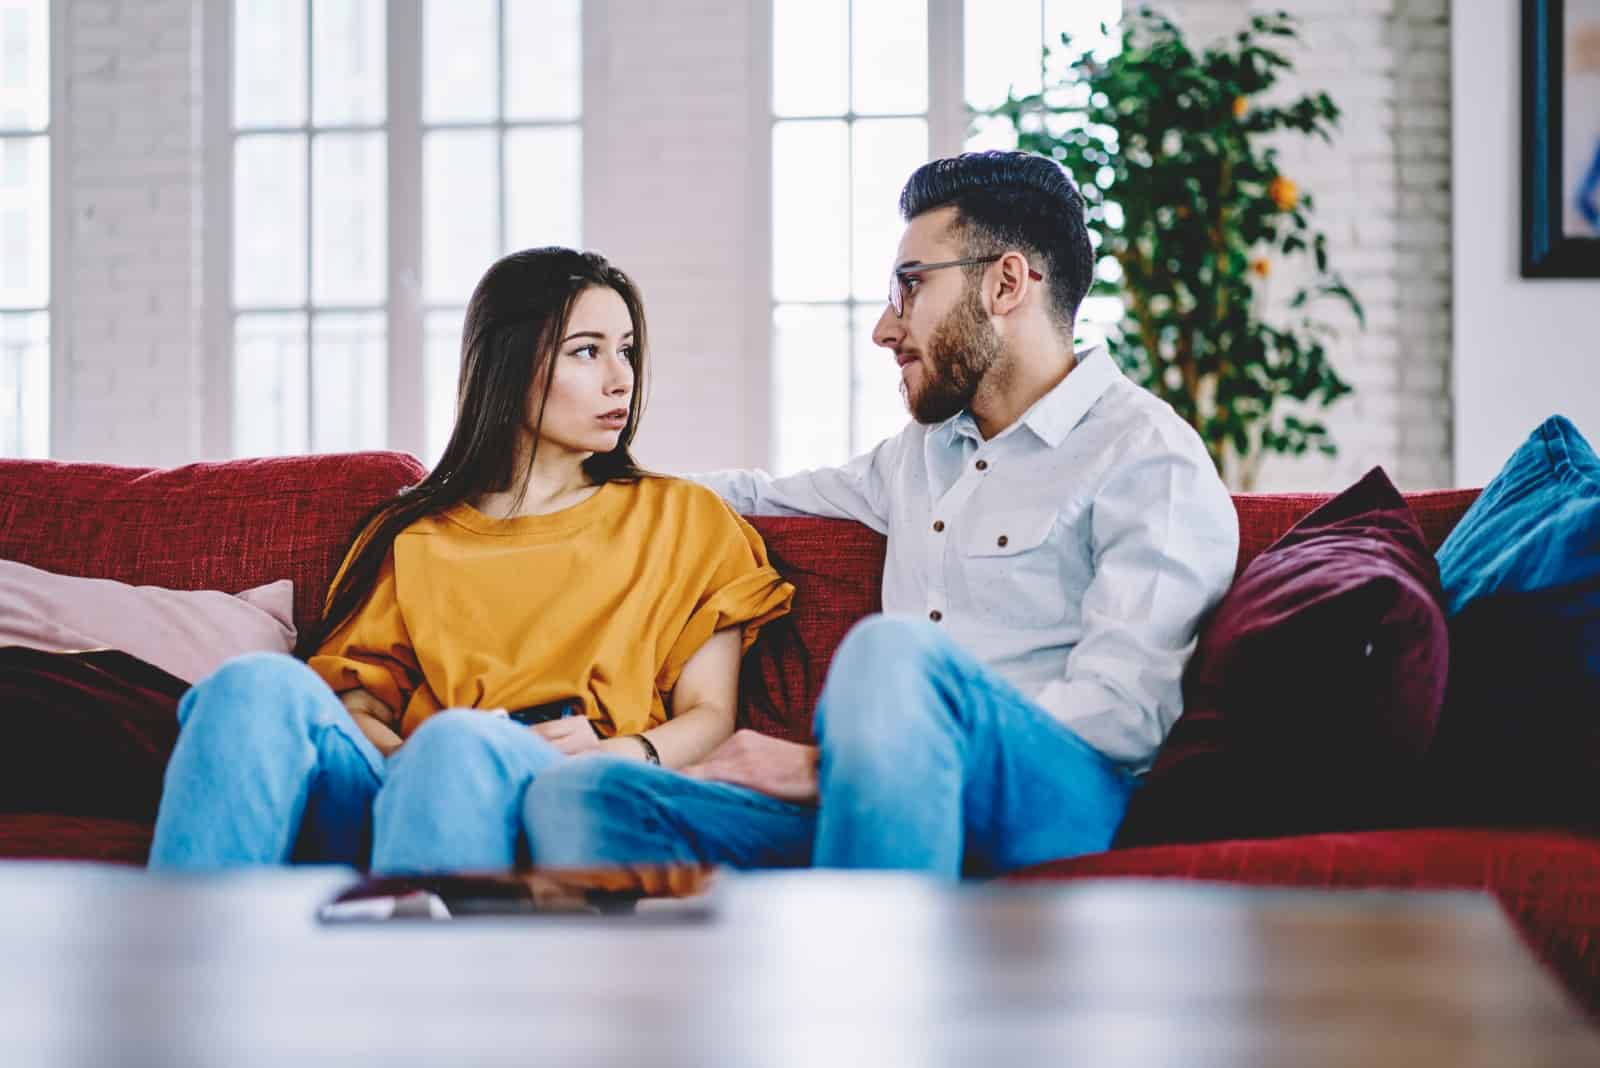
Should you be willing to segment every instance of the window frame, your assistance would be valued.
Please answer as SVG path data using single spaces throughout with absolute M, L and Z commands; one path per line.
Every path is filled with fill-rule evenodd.
M 0 141 L 43 138 L 45 143 L 47 197 L 49 201 L 46 241 L 49 249 L 44 304 L 0 307 L 0 315 L 45 315 L 48 394 L 44 401 L 45 432 L 43 453 L 35 455 L 24 448 L 0 453 L 3 458 L 45 459 L 58 455 L 66 412 L 66 362 L 62 331 L 70 320 L 66 312 L 66 295 L 70 275 L 67 269 L 67 241 L 72 210 L 60 177 L 67 173 L 69 140 L 65 125 L 67 86 L 67 5 L 49 2 L 45 11 L 48 114 L 44 126 L 37 128 L 0 128 Z M 18 393 L 19 412 L 29 406 L 27 398 Z
M 515 120 L 505 117 L 506 0 L 497 0 L 500 115 L 489 121 L 425 123 L 423 112 L 423 0 L 385 0 L 385 114 L 381 123 L 316 126 L 308 89 L 306 124 L 292 131 L 312 137 L 329 129 L 383 131 L 386 145 L 387 243 L 386 287 L 383 303 L 361 311 L 381 310 L 385 320 L 386 438 L 370 447 L 407 452 L 428 462 L 425 327 L 428 312 L 456 306 L 423 301 L 423 152 L 425 132 L 440 129 L 495 130 L 500 177 L 499 222 L 502 248 L 506 232 L 506 134 L 524 128 L 570 127 L 580 131 L 582 174 L 589 174 L 590 54 L 595 0 L 581 2 L 580 20 L 582 105 L 573 120 Z M 226 0 L 206 9 L 202 71 L 205 186 L 204 291 L 203 334 L 205 346 L 201 440 L 206 457 L 234 459 L 235 320 L 241 311 L 234 306 L 234 234 L 235 144 L 239 137 L 267 131 L 234 127 L 233 96 L 235 3 Z M 313 247 L 307 245 L 306 306 L 282 310 L 307 316 L 307 374 L 316 355 L 311 343 L 315 315 L 347 309 L 315 303 L 311 282 Z M 314 398 L 307 390 L 308 447 L 314 448 Z M 585 197 L 580 206 L 579 233 L 588 232 L 589 202 Z M 307 4 L 307 35 L 311 32 L 311 0 L 295 0 Z M 307 232 L 314 212 L 308 191 Z M 314 63 L 308 51 L 308 86 Z M 308 138 L 308 177 L 313 162 Z

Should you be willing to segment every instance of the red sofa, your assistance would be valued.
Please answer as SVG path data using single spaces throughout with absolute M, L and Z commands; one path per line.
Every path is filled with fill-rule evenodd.
M 295 580 L 297 620 L 312 620 L 360 514 L 423 473 L 415 460 L 395 452 L 245 461 L 161 470 L 38 461 L 0 460 L 0 556 L 52 571 L 177 588 L 237 591 L 285 576 Z M 1029 880 L 1126 876 L 1194 879 L 1277 886 L 1481 889 L 1495 894 L 1528 942 L 1591 1012 L 1600 1014 L 1600 839 L 1558 830 L 1419 829 L 1122 849 L 1042 866 L 1012 877 Z M 0 677 L 0 710 L 7 747 L 37 770 L 24 797 L 12 788 L 0 806 L 0 857 L 82 858 L 139 863 L 145 858 L 164 763 L 175 735 L 175 690 L 124 679 L 98 696 L 92 679 L 61 700 L 72 707 L 44 710 L 28 702 L 29 678 Z M 742 714 L 746 725 L 795 740 L 809 738 L 809 709 L 832 652 L 853 622 L 878 608 L 884 539 L 853 523 L 818 519 L 759 518 L 755 522 L 797 591 L 794 614 L 803 646 L 760 645 L 747 666 L 750 689 Z M 1326 498 L 1313 495 L 1236 497 L 1241 523 L 1240 567 Z M 1436 549 L 1477 494 L 1473 490 L 1412 494 L 1408 501 Z

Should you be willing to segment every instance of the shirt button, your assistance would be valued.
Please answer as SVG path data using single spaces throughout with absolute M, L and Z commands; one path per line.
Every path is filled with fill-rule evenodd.
M 937 533 L 942 532 L 945 528 L 943 521 L 934 521 L 932 530 Z
M 980 471 L 985 471 L 988 467 L 987 461 L 983 460 L 976 461 L 976 469 Z
M 997 540 L 997 545 L 1002 548 L 1008 545 L 1008 537 L 1002 534 Z
M 934 610 L 929 612 L 929 619 L 933 622 L 937 623 L 941 621 L 942 617 L 942 613 L 938 610 Z

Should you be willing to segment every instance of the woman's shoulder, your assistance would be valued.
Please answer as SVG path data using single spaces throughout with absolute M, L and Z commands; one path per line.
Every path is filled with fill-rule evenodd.
M 635 484 L 640 495 L 683 509 L 714 516 L 731 513 L 732 509 L 713 491 L 690 479 L 669 475 L 650 474 L 641 477 Z

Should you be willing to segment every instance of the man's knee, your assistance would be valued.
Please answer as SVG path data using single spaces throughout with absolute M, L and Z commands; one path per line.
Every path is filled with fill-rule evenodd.
M 896 736 L 915 724 L 926 722 L 939 710 L 925 706 L 926 683 L 936 668 L 939 647 L 947 640 L 933 624 L 919 620 L 879 615 L 862 620 L 847 634 L 832 662 L 821 702 L 816 711 L 816 732 L 820 741 L 849 745 L 852 741 L 893 746 Z

